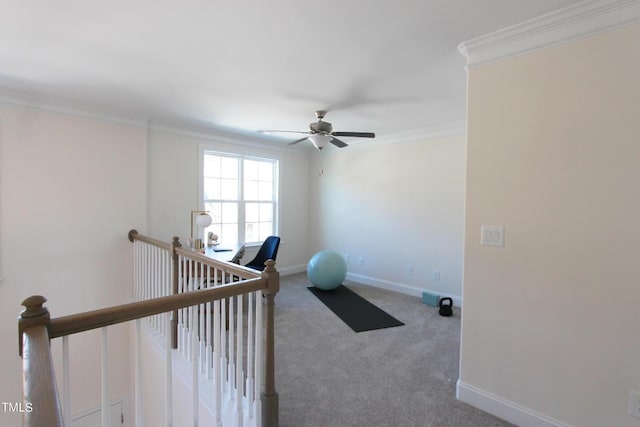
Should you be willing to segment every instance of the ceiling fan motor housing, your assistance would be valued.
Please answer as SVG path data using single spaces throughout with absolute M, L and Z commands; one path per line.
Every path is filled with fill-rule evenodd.
M 321 121 L 311 123 L 310 126 L 311 131 L 315 133 L 326 134 L 330 134 L 332 131 L 332 127 L 331 123 L 326 122 L 319 120 Z

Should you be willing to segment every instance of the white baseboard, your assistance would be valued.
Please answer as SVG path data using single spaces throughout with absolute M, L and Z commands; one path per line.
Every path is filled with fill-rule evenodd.
M 483 411 L 522 427 L 571 427 L 570 425 L 552 418 L 523 406 L 504 398 L 458 380 L 457 385 L 457 399 L 461 401 L 469 404 Z
M 389 281 L 368 276 L 352 273 L 347 273 L 347 279 L 356 282 L 379 288 L 393 291 L 416 297 L 422 298 L 422 293 L 425 291 L 440 295 L 443 297 L 451 297 L 455 306 L 462 307 L 462 298 L 458 296 L 440 293 L 441 292 L 396 282 Z
M 297 265 L 293 266 L 285 267 L 281 269 L 277 268 L 281 276 L 284 276 L 306 272 L 307 267 L 306 263 L 302 265 Z

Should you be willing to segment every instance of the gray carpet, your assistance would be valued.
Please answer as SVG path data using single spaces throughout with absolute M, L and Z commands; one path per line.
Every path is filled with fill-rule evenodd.
M 439 317 L 437 309 L 423 304 L 419 298 L 374 288 L 347 281 L 345 285 L 405 324 L 399 327 L 356 333 L 347 326 L 307 289 L 310 284 L 305 273 L 281 278 L 281 292 L 276 296 L 276 388 L 280 397 L 280 427 L 341 427 L 358 426 L 377 427 L 392 426 L 447 427 L 503 427 L 512 425 L 455 399 L 459 363 L 460 313 L 456 307 L 452 318 Z

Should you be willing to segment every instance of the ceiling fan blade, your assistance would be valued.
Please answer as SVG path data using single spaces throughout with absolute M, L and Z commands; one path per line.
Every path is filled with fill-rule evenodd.
M 277 133 L 291 133 L 306 134 L 310 134 L 310 132 L 308 131 L 299 131 L 279 130 L 258 130 L 259 133 L 266 133 L 270 134 Z
M 307 137 L 303 137 L 303 138 L 296 140 L 287 144 L 288 145 L 293 145 L 303 141 L 309 138 Z
M 329 142 L 338 147 L 341 148 L 347 147 L 349 145 L 334 137 L 329 141 Z
M 332 132 L 331 134 L 332 136 L 351 137 L 375 138 L 375 133 L 371 132 Z

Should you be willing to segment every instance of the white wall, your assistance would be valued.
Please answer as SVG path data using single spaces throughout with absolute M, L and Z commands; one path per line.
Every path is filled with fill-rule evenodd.
M 461 291 L 465 149 L 465 139 L 462 135 L 388 144 L 370 142 L 355 144 L 343 149 L 328 149 L 313 154 L 311 176 L 311 253 L 324 249 L 334 250 L 349 257 L 348 267 L 349 277 L 357 281 L 398 290 L 410 294 L 421 295 L 422 290 L 430 290 L 440 294 L 455 296 L 458 304 Z M 440 270 L 440 280 L 432 280 L 432 270 Z M 407 273 L 410 265 L 414 268 L 412 276 Z
M 0 350 L 0 400 L 4 402 L 21 402 L 21 360 L 18 356 L 17 316 L 21 310 L 20 302 L 29 295 L 40 294 L 48 298 L 47 306 L 54 317 L 126 302 L 131 294 L 132 267 L 131 246 L 125 235 L 131 227 L 146 228 L 146 133 L 144 129 L 67 115 L 0 104 L 0 277 L 0 339 L 4 344 Z M 97 332 L 72 336 L 72 398 L 75 411 L 96 406 L 100 400 L 99 366 L 100 336 Z M 112 380 L 111 389 L 115 396 L 126 394 L 129 388 L 128 327 L 116 327 L 110 331 Z M 0 425 L 19 425 L 20 417 L 0 412 Z M 60 373 L 59 344 L 57 339 L 52 345 Z
M 640 268 L 640 189 L 640 104 L 640 57 L 639 52 L 640 26 L 634 26 L 469 70 L 467 177 L 464 278 L 460 389 L 463 398 L 524 426 L 571 425 L 583 427 L 615 426 L 638 427 L 640 420 L 627 415 L 628 390 L 640 390 L 640 332 Z M 479 246 L 481 224 L 505 225 L 505 248 Z
M 184 244 L 190 233 L 190 211 L 199 209 L 201 205 L 198 188 L 199 178 L 199 150 L 202 145 L 209 149 L 240 154 L 278 159 L 280 168 L 280 204 L 279 209 L 280 221 L 279 232 L 281 243 L 278 254 L 277 267 L 281 272 L 303 271 L 308 260 L 308 228 L 309 212 L 308 175 L 309 159 L 306 151 L 282 149 L 280 144 L 274 143 L 274 148 L 261 147 L 256 144 L 247 144 L 248 138 L 223 136 L 214 134 L 192 133 L 164 128 L 152 127 L 149 132 L 149 153 L 148 157 L 149 173 L 148 195 L 149 217 L 149 234 L 154 237 L 169 241 L 172 235 L 178 235 Z M 249 262 L 258 248 L 248 248 L 243 261 Z

